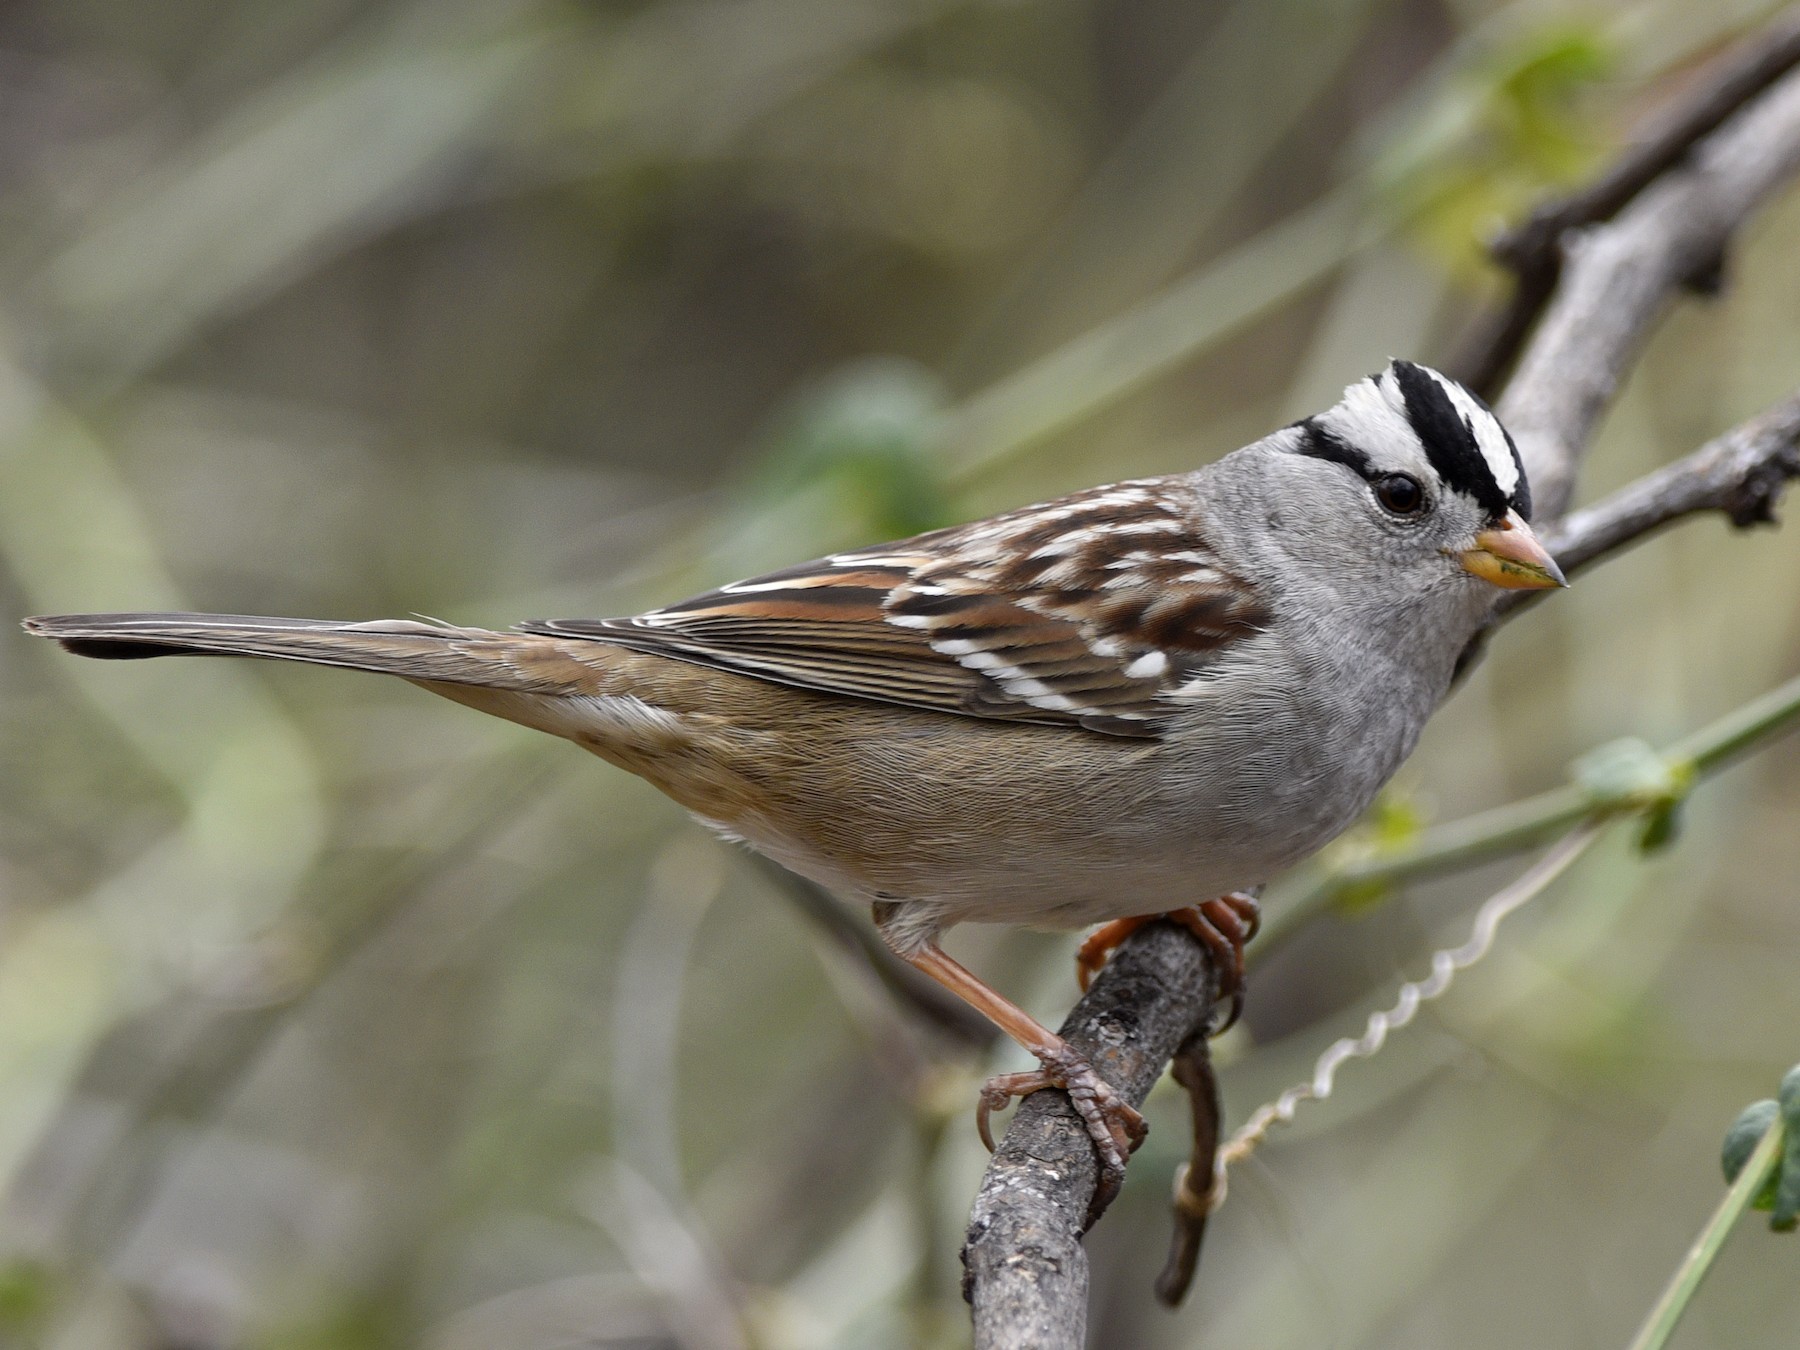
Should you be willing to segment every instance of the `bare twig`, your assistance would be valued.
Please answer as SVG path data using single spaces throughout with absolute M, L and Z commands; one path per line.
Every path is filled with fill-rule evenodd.
M 1087 1133 L 1064 1093 L 1044 1091 L 1024 1099 L 989 1165 L 975 1203 L 964 1250 L 965 1294 L 972 1304 L 978 1350 L 1077 1350 L 1084 1342 L 1088 1269 L 1081 1241 L 1098 1178 L 1096 1158 Z M 1169 1060 L 1205 1020 L 1216 997 L 1218 979 L 1209 954 L 1186 930 L 1167 923 L 1147 925 L 1122 943 L 1063 1025 L 1060 1033 L 1091 1060 L 1103 1077 L 1134 1105 L 1141 1103 Z
M 1493 256 L 1512 270 L 1518 280 L 1508 303 L 1474 334 L 1450 367 L 1469 386 L 1488 396 L 1499 387 L 1555 291 L 1563 263 L 1563 240 L 1569 232 L 1611 220 L 1648 186 L 1679 163 L 1699 141 L 1719 128 L 1727 119 L 1800 62 L 1800 10 L 1770 26 L 1716 63 L 1709 75 L 1641 129 L 1636 143 L 1596 180 L 1569 195 L 1541 205 L 1525 221 L 1502 234 L 1492 245 Z
M 1668 525 L 1698 514 L 1720 512 L 1739 528 L 1776 523 L 1775 511 L 1789 480 L 1800 477 L 1800 393 L 1715 438 L 1686 457 L 1637 480 L 1600 501 L 1546 528 L 1546 542 L 1565 574 L 1573 576 L 1644 539 Z M 1458 661 L 1459 680 L 1480 659 L 1489 640 L 1502 623 L 1536 604 L 1543 593 L 1514 592 L 1499 606 L 1489 626 L 1476 636 Z
M 1551 533 L 1548 543 L 1566 573 L 1580 570 L 1683 518 L 1704 512 L 1721 512 L 1739 529 L 1775 521 L 1775 508 L 1789 480 L 1800 477 L 1800 396 L 1799 392 L 1683 458 L 1624 487 L 1593 506 L 1572 513 Z
M 1158 1299 L 1168 1307 L 1179 1306 L 1190 1286 L 1201 1252 L 1207 1218 L 1216 1206 L 1214 1160 L 1218 1151 L 1221 1131 L 1222 1109 L 1217 1081 L 1210 1057 L 1210 1038 L 1205 1028 L 1189 1037 L 1179 1049 L 1171 1065 L 1171 1074 L 1189 1096 L 1193 1137 L 1189 1161 L 1177 1171 L 1173 1197 L 1173 1227 L 1169 1253 L 1155 1286 Z

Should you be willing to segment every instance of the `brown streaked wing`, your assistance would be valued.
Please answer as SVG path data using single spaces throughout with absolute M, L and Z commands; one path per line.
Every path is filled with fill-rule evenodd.
M 895 544 L 829 557 L 736 583 L 633 618 L 533 621 L 523 631 L 601 640 L 802 687 L 972 716 L 1081 727 L 1117 735 L 1154 736 L 1170 708 L 1164 696 L 1265 624 L 1267 612 L 1246 584 L 1217 565 L 1164 480 L 1111 486 Z

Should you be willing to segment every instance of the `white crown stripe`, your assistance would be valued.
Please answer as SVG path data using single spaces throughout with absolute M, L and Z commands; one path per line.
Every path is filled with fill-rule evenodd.
M 1477 446 L 1502 494 L 1509 498 L 1515 494 L 1519 478 L 1518 468 L 1502 427 L 1492 413 L 1484 407 L 1461 385 L 1426 367 L 1421 367 L 1442 389 L 1469 425 Z

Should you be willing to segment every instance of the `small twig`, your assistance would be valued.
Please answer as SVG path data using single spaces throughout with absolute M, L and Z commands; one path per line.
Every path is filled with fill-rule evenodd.
M 1540 207 L 1524 222 L 1505 232 L 1492 246 L 1494 257 L 1520 270 L 1538 256 L 1555 255 L 1565 231 L 1611 219 L 1651 183 L 1678 164 L 1692 147 L 1800 62 L 1800 10 L 1778 19 L 1716 61 L 1709 74 L 1641 127 L 1636 143 L 1592 183 L 1557 201 Z
M 1703 512 L 1723 512 L 1735 527 L 1744 528 L 1775 521 L 1775 508 L 1789 480 L 1800 478 L 1800 393 L 1711 441 L 1686 457 L 1633 482 L 1593 506 L 1570 514 L 1551 532 L 1547 543 L 1566 573 L 1578 571 L 1678 520 Z
M 1780 1162 L 1784 1139 L 1783 1122 L 1778 1115 L 1770 1124 L 1753 1153 L 1702 1230 L 1631 1345 L 1630 1350 L 1662 1350 L 1728 1236 Z
M 972 1306 L 977 1350 L 1077 1350 L 1083 1344 L 1088 1280 L 1087 1259 L 1080 1242 L 1099 1175 L 1091 1140 L 1064 1093 L 1043 1090 L 1023 1099 L 982 1180 L 964 1246 L 965 1294 Z M 1106 1081 L 1133 1105 L 1141 1103 L 1171 1057 L 1205 1021 L 1217 996 L 1218 977 L 1209 952 L 1183 928 L 1162 922 L 1145 925 L 1120 945 L 1059 1032 L 1091 1061 Z
M 1716 63 L 1708 78 L 1687 91 L 1640 130 L 1636 144 L 1619 157 L 1599 178 L 1570 194 L 1538 206 L 1526 220 L 1503 233 L 1491 246 L 1491 254 L 1518 278 L 1509 302 L 1474 335 L 1450 366 L 1466 384 L 1489 397 L 1497 389 L 1553 295 L 1562 271 L 1564 237 L 1571 231 L 1611 220 L 1647 187 L 1680 162 L 1696 144 L 1800 62 L 1800 12 L 1775 22 Z
M 1629 484 L 1598 503 L 1545 526 L 1544 540 L 1566 575 L 1573 577 L 1680 520 L 1702 513 L 1721 512 L 1739 529 L 1776 522 L 1775 511 L 1789 480 L 1800 476 L 1800 393 L 1703 445 L 1686 457 Z M 1511 592 L 1458 659 L 1457 678 L 1459 682 L 1483 657 L 1488 642 L 1502 624 L 1535 605 L 1545 592 Z
M 1594 427 L 1672 292 L 1702 268 L 1712 266 L 1745 219 L 1800 170 L 1800 75 L 1790 71 L 1693 147 L 1681 163 L 1644 190 L 1610 222 L 1565 240 L 1565 260 L 1557 292 L 1497 409 L 1517 442 L 1541 517 L 1552 521 L 1564 512 Z
M 1207 1219 L 1218 1203 L 1214 1193 L 1215 1165 L 1221 1131 L 1222 1108 L 1217 1081 L 1210 1057 L 1210 1038 L 1205 1028 L 1184 1041 L 1171 1064 L 1171 1076 L 1187 1093 L 1191 1108 L 1193 1141 L 1189 1161 L 1177 1170 L 1173 1190 L 1173 1226 L 1169 1254 L 1154 1289 L 1164 1306 L 1178 1307 L 1190 1286 L 1201 1252 Z M 1205 1190 L 1194 1189 L 1194 1178 L 1205 1178 Z

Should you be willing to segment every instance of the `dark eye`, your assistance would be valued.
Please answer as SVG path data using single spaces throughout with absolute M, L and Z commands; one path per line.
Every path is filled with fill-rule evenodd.
M 1396 474 L 1383 477 L 1375 482 L 1373 489 L 1376 497 L 1383 508 L 1396 515 L 1407 516 L 1418 514 L 1425 506 L 1425 493 L 1417 480 L 1405 474 Z

